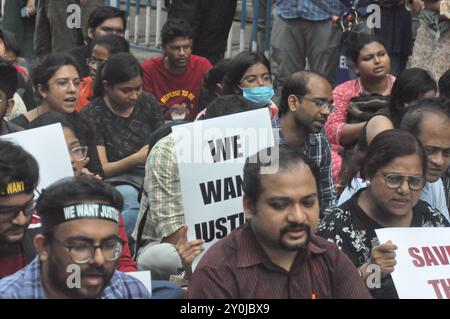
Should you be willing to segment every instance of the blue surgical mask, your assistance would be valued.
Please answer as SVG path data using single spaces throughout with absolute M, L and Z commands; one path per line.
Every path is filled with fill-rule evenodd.
M 266 105 L 270 103 L 271 99 L 274 95 L 274 91 L 273 86 L 256 86 L 258 87 L 242 88 L 243 94 L 244 97 L 249 100 L 259 105 Z

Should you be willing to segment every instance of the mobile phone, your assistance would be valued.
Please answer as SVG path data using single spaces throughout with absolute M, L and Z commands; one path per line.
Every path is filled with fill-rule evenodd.
M 23 7 L 21 10 L 21 17 L 27 17 L 27 12 L 26 7 Z

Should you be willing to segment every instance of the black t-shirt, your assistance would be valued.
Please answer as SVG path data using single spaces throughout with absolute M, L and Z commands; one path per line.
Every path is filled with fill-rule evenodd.
M 350 199 L 332 211 L 326 211 L 327 215 L 320 223 L 316 234 L 322 237 L 337 244 L 349 257 L 357 268 L 367 262 L 370 258 L 372 247 L 380 244 L 376 235 L 375 229 L 385 228 L 373 220 L 365 213 L 357 203 L 357 199 L 365 188 L 355 193 Z M 450 227 L 450 223 L 446 219 L 441 213 L 435 210 L 424 201 L 420 200 L 413 209 L 413 217 L 410 227 Z M 389 299 L 398 297 L 394 284 L 390 275 L 382 279 L 380 289 L 370 289 L 374 298 L 384 298 Z
M 143 92 L 139 98 L 130 116 L 126 118 L 114 114 L 106 105 L 103 98 L 98 98 L 93 101 L 83 109 L 82 113 L 90 118 L 95 127 L 96 133 L 96 144 L 99 146 L 104 146 L 106 150 L 106 154 L 109 162 L 114 162 L 130 156 L 140 150 L 144 145 L 148 144 L 148 138 L 153 131 L 163 124 L 162 107 L 152 94 Z

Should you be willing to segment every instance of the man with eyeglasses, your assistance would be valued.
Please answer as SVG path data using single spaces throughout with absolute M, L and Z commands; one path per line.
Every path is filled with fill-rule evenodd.
M 142 64 L 143 74 L 143 90 L 152 93 L 160 102 L 163 106 L 164 116 L 166 120 L 186 120 L 191 121 L 195 119 L 199 111 L 198 103 L 202 80 L 205 73 L 210 70 L 212 66 L 206 58 L 192 54 L 193 42 L 191 29 L 189 23 L 183 20 L 177 19 L 169 19 L 163 27 L 161 33 L 163 56 L 150 59 L 146 61 Z
M 123 205 L 123 198 L 115 188 L 93 177 L 69 177 L 56 182 L 46 188 L 37 200 L 36 209 L 42 220 L 43 233 L 34 236 L 34 245 L 39 255 L 24 268 L 15 274 L 0 281 L 0 298 L 29 299 L 53 299 L 72 298 L 93 299 L 97 298 L 108 299 L 150 299 L 149 293 L 140 281 L 124 273 L 114 270 L 123 247 L 123 242 L 119 236 L 119 225 L 120 211 Z
M 325 209 L 335 206 L 336 198 L 336 191 L 331 172 L 331 157 L 330 144 L 326 138 L 321 132 L 329 114 L 334 111 L 334 107 L 332 97 L 332 88 L 329 82 L 325 78 L 318 74 L 310 71 L 300 71 L 292 75 L 287 81 L 282 90 L 278 114 L 272 121 L 272 125 L 278 132 L 275 137 L 279 136 L 278 141 L 281 144 L 287 144 L 293 148 L 302 149 L 307 158 L 315 162 L 319 169 L 318 184 L 318 195 L 321 215 L 322 217 Z
M 77 47 L 71 50 L 70 53 L 76 60 L 81 68 L 81 72 L 80 77 L 84 78 L 89 75 L 89 66 L 87 62 L 92 56 L 93 46 L 93 40 L 100 37 L 113 34 L 124 38 L 127 23 L 125 15 L 126 15 L 125 11 L 109 6 L 100 6 L 93 11 L 89 17 L 87 33 L 87 42 L 85 45 Z
M 423 145 L 427 158 L 426 183 L 421 192 L 420 199 L 426 202 L 433 208 L 440 212 L 450 221 L 445 189 L 441 178 L 450 164 L 450 105 L 447 101 L 437 98 L 426 98 L 414 102 L 409 105 L 406 113 L 403 118 L 400 128 L 409 132 L 418 138 Z M 340 205 L 346 201 L 361 188 L 366 186 L 365 181 L 355 178 L 352 181 L 352 188 L 346 187 L 339 198 L 338 205 Z
M 34 190 L 38 183 L 39 175 L 39 170 L 37 162 L 32 155 L 27 152 L 21 147 L 1 138 L 0 140 L 0 246 L 0 278 L 7 276 L 22 268 L 30 261 L 27 257 L 28 247 L 25 243 L 32 239 L 31 235 L 33 231 L 30 232 L 26 231 L 32 220 L 32 216 L 34 209 Z
M 407 112 L 404 116 L 401 125 L 401 129 L 407 130 L 418 138 L 423 145 L 427 158 L 427 168 L 426 177 L 427 183 L 422 191 L 421 199 L 428 202 L 431 206 L 437 209 L 450 221 L 447 198 L 448 194 L 445 193 L 445 189 L 441 179 L 450 165 L 450 104 L 447 100 L 435 98 L 428 98 L 413 102 L 408 107 Z

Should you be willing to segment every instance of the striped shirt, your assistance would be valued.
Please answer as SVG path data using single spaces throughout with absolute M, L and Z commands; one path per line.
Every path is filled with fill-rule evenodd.
M 40 270 L 41 265 L 38 255 L 31 263 L 21 270 L 10 276 L 3 278 L 0 282 L 0 299 L 48 299 L 44 290 Z M 101 299 L 151 299 L 150 294 L 140 281 L 119 271 L 115 271 L 112 278 L 99 297 Z
M 250 222 L 236 229 L 209 249 L 200 261 L 189 283 L 188 296 L 193 299 L 204 298 L 257 299 L 279 298 L 288 299 L 340 298 L 344 299 L 357 298 L 370 298 L 370 294 L 348 257 L 334 244 L 313 235 L 311 241 L 306 245 L 306 249 L 300 249 L 289 272 L 273 263 L 260 245 L 251 228 Z

